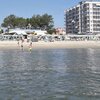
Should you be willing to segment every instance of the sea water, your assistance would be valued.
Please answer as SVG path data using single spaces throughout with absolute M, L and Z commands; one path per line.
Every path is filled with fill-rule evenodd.
M 13 50 L 0 50 L 0 100 L 100 100 L 100 49 L 93 49 L 90 48 L 86 49 L 63 49 L 41 50 L 43 49 L 37 50 L 32 50 L 31 52 L 27 51 Z

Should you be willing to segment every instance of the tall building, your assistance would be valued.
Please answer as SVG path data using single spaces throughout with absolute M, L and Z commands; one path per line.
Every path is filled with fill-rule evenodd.
M 99 1 L 95 0 L 84 0 L 86 1 L 79 2 L 79 4 L 71 8 L 67 9 L 66 8 L 65 15 L 65 16 L 66 21 L 65 19 L 66 30 L 67 35 L 68 33 L 75 34 L 100 34 L 100 1 L 98 0 Z

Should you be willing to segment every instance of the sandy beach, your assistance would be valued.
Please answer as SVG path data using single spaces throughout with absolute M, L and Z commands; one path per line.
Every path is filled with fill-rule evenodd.
M 62 41 L 48 42 L 41 41 L 37 42 L 33 42 L 32 45 L 32 49 L 59 49 L 74 48 L 100 48 L 100 41 Z M 19 42 L 19 46 L 17 41 L 0 41 L 0 50 L 6 50 L 11 49 L 11 50 L 15 49 L 20 50 L 21 48 L 21 42 Z M 25 50 L 29 50 L 29 43 L 25 42 L 23 44 L 23 49 Z

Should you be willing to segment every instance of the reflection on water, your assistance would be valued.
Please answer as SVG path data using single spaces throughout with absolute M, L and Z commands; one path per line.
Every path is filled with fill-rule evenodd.
M 59 50 L 33 50 L 31 53 L 26 51 L 0 51 L 0 100 L 13 100 L 11 99 L 18 100 L 99 100 L 100 94 L 100 50 L 98 49 L 61 49 Z

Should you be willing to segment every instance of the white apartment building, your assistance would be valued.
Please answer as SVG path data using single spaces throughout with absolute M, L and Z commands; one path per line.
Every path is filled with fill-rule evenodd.
M 71 8 L 67 9 L 66 8 L 65 15 L 65 20 L 66 18 L 65 22 L 66 28 L 66 33 L 69 34 L 69 33 L 72 34 L 100 34 L 100 1 L 98 0 L 99 1 L 95 0 L 84 0 L 86 1 L 79 2 L 79 4 Z

